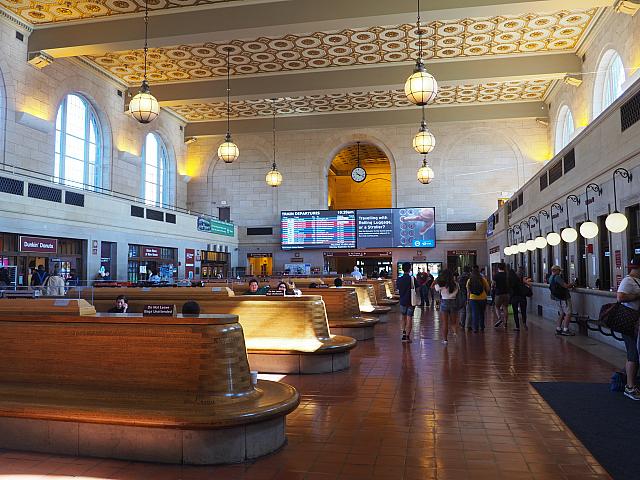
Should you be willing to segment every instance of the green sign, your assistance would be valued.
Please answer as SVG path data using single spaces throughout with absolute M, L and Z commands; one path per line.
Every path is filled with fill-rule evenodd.
M 235 235 L 235 229 L 233 224 L 231 223 L 213 219 L 209 219 L 204 217 L 198 217 L 197 227 L 199 231 L 203 231 L 208 232 L 215 234 L 234 237 Z

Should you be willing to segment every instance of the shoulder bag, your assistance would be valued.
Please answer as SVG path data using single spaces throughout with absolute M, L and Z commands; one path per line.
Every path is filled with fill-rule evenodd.
M 598 323 L 603 326 L 612 330 L 628 336 L 635 337 L 637 333 L 637 329 L 640 318 L 640 312 L 626 306 L 619 302 L 607 304 L 602 306 L 599 314 Z
M 419 306 L 421 302 L 421 300 L 416 290 L 415 279 L 411 276 L 410 278 L 411 282 L 411 305 L 415 307 L 415 306 Z

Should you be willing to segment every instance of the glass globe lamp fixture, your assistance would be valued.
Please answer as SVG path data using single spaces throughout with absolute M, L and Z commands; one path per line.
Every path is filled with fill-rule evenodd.
M 528 251 L 535 251 L 537 247 L 535 241 L 532 239 L 531 239 L 526 242 L 525 243 L 526 247 Z
M 591 239 L 597 236 L 599 232 L 599 228 L 597 224 L 593 222 L 589 221 L 581 224 L 580 229 L 580 233 L 583 237 L 587 239 Z
M 231 136 L 228 132 L 225 137 L 225 141 L 220 145 L 217 152 L 220 159 L 226 163 L 231 163 L 235 161 L 239 156 L 239 149 L 236 144 L 232 142 Z
M 425 184 L 430 184 L 434 177 L 434 172 L 428 164 L 424 158 L 422 166 L 418 169 L 417 174 L 417 178 L 420 183 Z
M 156 98 L 150 93 L 150 89 L 147 80 L 143 80 L 140 91 L 131 100 L 129 106 L 129 110 L 132 116 L 139 122 L 143 124 L 148 124 L 158 117 L 160 110 L 159 104 Z
M 503 250 L 504 255 L 506 256 L 510 256 L 511 254 L 511 250 L 510 246 L 506 246 Z
M 548 244 L 552 246 L 556 246 L 560 244 L 561 240 L 561 236 L 557 233 L 556 232 L 552 232 L 547 235 L 547 236 L 546 240 Z
M 578 232 L 573 228 L 571 227 L 567 227 L 569 228 L 564 228 L 561 232 L 561 239 L 567 243 L 571 243 L 577 240 L 578 236 Z
M 520 242 L 517 246 L 517 251 L 520 253 L 524 253 L 527 251 L 527 247 L 525 242 Z
M 266 174 L 266 181 L 267 185 L 275 188 L 281 185 L 283 180 L 283 176 L 277 169 L 277 168 L 274 162 L 271 170 Z
M 534 241 L 537 249 L 544 249 L 547 245 L 547 241 L 543 236 L 538 236 Z
M 606 228 L 613 233 L 621 233 L 627 228 L 628 224 L 628 220 L 625 215 L 621 213 L 616 211 L 608 215 L 605 221 Z
M 434 135 L 429 131 L 424 120 L 423 120 L 419 131 L 414 137 L 413 142 L 413 146 L 414 150 L 420 154 L 427 154 L 431 153 L 434 149 L 436 144 L 436 140 Z
M 413 74 L 405 81 L 405 94 L 408 100 L 416 105 L 421 106 L 429 104 L 436 98 L 438 91 L 438 86 L 434 77 L 426 71 L 425 66 L 421 58 L 419 58 L 416 64 Z

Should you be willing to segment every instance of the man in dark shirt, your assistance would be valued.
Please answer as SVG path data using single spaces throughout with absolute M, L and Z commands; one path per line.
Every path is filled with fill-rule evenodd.
M 412 303 L 412 289 L 416 288 L 413 277 L 410 275 L 411 269 L 411 264 L 406 262 L 402 264 L 403 275 L 399 277 L 396 283 L 400 298 L 400 303 L 403 329 L 402 334 L 402 342 L 411 342 L 412 321 L 414 310 L 414 306 Z
M 510 294 L 508 276 L 506 272 L 506 267 L 504 263 L 499 263 L 497 267 L 497 272 L 493 280 L 494 290 L 494 304 L 497 320 L 494 327 L 500 327 L 504 322 L 504 327 L 507 328 L 508 320 L 508 309 Z

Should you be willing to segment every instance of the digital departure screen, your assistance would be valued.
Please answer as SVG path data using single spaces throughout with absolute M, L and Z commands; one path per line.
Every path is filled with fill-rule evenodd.
M 382 247 L 393 248 L 431 248 L 436 247 L 435 208 L 431 207 L 424 208 L 418 207 L 411 207 L 407 208 L 357 210 L 358 227 L 357 232 L 357 248 L 378 248 Z
M 315 248 L 336 249 L 351 249 L 356 248 L 356 210 L 341 210 L 331 211 L 317 210 L 315 211 L 281 211 L 281 242 L 283 250 Z

